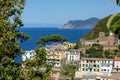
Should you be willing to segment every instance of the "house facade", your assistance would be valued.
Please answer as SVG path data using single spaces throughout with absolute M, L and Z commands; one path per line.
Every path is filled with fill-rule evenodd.
M 107 76 L 111 76 L 111 74 L 113 66 L 113 59 L 101 59 L 101 71 L 102 75 Z
M 47 51 L 47 63 L 50 64 L 54 64 L 54 70 L 56 71 L 60 71 L 63 63 L 64 63 L 65 56 L 65 52 L 64 51 L 60 51 L 54 50 L 56 51 Z
M 81 50 L 80 49 L 74 50 L 76 49 L 72 50 L 66 51 L 66 64 L 75 64 L 79 62 L 80 60 L 80 56 Z
M 86 76 L 101 75 L 107 76 L 111 76 L 112 69 L 113 67 L 112 68 L 113 63 L 113 59 L 109 59 L 95 58 L 81 58 L 80 63 L 80 71 L 77 71 L 76 74 L 76 79 L 78 76 L 78 78 L 82 77 L 86 75 Z
M 120 57 L 115 57 L 114 60 L 113 68 L 113 72 L 120 72 Z
M 33 59 L 35 54 L 36 54 L 35 50 L 31 50 L 29 51 L 25 51 L 24 55 L 23 53 L 22 56 L 22 61 L 25 61 L 27 59 L 31 59 L 32 60 Z

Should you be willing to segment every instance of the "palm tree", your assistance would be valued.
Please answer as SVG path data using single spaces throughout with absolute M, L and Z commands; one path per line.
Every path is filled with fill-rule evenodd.
M 116 0 L 117 5 L 119 5 L 120 7 L 120 0 Z
M 120 38 L 120 13 L 116 14 L 110 15 L 112 16 L 108 19 L 107 26 L 110 31 L 112 29 L 115 34 Z M 119 7 L 120 5 L 120 0 L 116 0 L 116 3 Z M 114 1 L 115 0 L 113 0 L 113 1 Z

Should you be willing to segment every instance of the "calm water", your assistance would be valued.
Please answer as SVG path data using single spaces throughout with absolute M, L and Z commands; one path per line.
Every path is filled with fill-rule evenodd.
M 34 49 L 37 45 L 36 46 L 36 41 L 41 37 L 50 35 L 55 34 L 59 34 L 63 36 L 68 38 L 68 42 L 77 42 L 77 40 L 85 34 L 91 30 L 89 29 L 65 29 L 51 28 L 22 28 L 19 30 L 26 33 L 26 34 L 31 36 L 31 39 L 27 41 L 22 43 L 21 46 L 24 50 L 29 50 Z

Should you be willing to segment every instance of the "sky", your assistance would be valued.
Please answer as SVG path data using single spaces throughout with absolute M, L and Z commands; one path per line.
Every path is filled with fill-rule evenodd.
M 120 7 L 116 5 L 116 3 L 111 0 L 25 0 L 27 1 L 26 4 L 25 8 L 22 15 L 22 19 L 25 26 L 29 27 L 32 26 L 40 26 L 38 27 L 47 26 L 58 26 L 62 25 L 68 21 L 71 20 L 85 20 L 92 17 L 96 17 L 101 19 L 110 15 L 110 14 L 119 13 L 120 11 Z

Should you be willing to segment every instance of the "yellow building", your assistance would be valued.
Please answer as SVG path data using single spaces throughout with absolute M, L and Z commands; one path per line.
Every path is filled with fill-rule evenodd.
M 74 48 L 74 47 L 76 44 L 75 43 L 65 42 L 62 44 L 68 48 Z
M 81 58 L 80 67 L 80 71 L 83 75 L 87 75 L 85 74 L 89 75 L 93 75 L 98 74 L 96 75 L 101 75 L 101 61 L 99 59 L 95 58 Z
M 65 57 L 66 49 L 67 49 L 64 45 L 60 44 L 53 44 L 45 47 L 47 54 L 47 63 L 49 64 L 53 64 L 54 65 L 52 69 L 53 69 L 53 72 L 51 74 L 51 79 L 54 80 L 52 79 L 57 79 L 58 80 L 60 77 L 60 72 L 62 68 L 62 66 L 65 62 Z
M 47 62 L 50 63 L 54 64 L 54 70 L 56 71 L 60 71 L 63 63 L 64 63 L 65 55 L 65 51 L 55 50 L 53 51 L 47 51 Z

